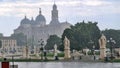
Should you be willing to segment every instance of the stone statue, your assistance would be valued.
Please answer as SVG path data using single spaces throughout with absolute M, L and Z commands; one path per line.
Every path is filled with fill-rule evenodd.
M 74 61 L 75 60 L 77 59 L 77 60 L 81 58 L 82 54 L 79 52 L 81 51 L 73 50 L 73 53 L 71 54 Z
M 88 55 L 88 53 L 90 50 L 86 47 L 87 48 L 83 49 L 83 52 L 86 54 L 84 55 Z
M 24 47 L 26 46 L 22 47 L 22 52 L 23 58 L 26 58 L 26 47 Z
M 35 54 L 37 58 L 41 57 L 39 56 L 40 48 L 39 46 L 35 46 Z
M 0 57 L 3 58 L 5 57 L 5 54 L 4 50 L 1 50 L 0 55 L 1 53 Z
M 105 36 L 104 35 L 103 33 L 101 37 L 99 40 L 100 52 L 100 59 L 105 59 L 106 55 L 106 45 L 107 41 Z
M 28 59 L 29 57 L 29 48 L 30 47 L 26 46 L 26 55 Z
M 29 51 L 28 46 L 24 46 L 26 47 L 23 47 L 23 58 L 29 58 Z
M 55 60 L 58 60 L 58 54 L 57 45 L 55 43 L 54 48 L 54 56 Z
M 71 58 L 70 51 L 70 42 L 65 35 L 64 42 L 64 59 L 70 59 Z
M 58 52 L 57 49 L 57 45 L 55 43 L 54 48 L 54 56 L 57 56 Z

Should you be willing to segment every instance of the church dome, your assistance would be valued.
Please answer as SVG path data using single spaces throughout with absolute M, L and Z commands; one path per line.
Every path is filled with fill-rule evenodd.
M 36 23 L 35 22 L 32 16 L 31 23 L 32 24 Z
M 35 20 L 35 24 L 34 25 L 38 27 L 45 26 L 46 25 L 46 21 L 45 17 L 41 14 L 41 7 L 39 10 L 39 14 L 36 18 Z
M 30 20 L 25 16 L 25 17 L 21 22 L 21 24 L 30 24 Z
M 35 20 L 37 24 L 38 23 L 42 23 L 41 24 L 44 22 L 45 24 L 46 20 L 45 18 L 41 13 L 41 8 L 39 11 L 39 15 L 37 16 Z
M 46 22 L 46 21 L 45 17 L 41 14 L 39 14 L 36 18 L 36 22 Z

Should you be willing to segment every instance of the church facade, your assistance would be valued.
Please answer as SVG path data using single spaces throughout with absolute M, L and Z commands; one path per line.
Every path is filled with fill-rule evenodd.
M 52 16 L 51 15 L 51 20 L 50 24 L 46 24 L 46 20 L 44 16 L 43 16 L 40 8 L 39 13 L 39 14 L 35 19 L 34 21 L 33 17 L 30 21 L 25 15 L 25 18 L 21 20 L 20 25 L 17 29 L 14 30 L 14 34 L 22 33 L 27 36 L 27 40 L 32 39 L 34 39 L 34 42 L 36 45 L 40 43 L 38 41 L 42 40 L 41 39 L 46 42 L 50 35 L 56 35 L 60 37 L 61 37 L 61 36 L 63 32 L 66 28 L 70 28 L 71 24 L 66 21 L 67 22 L 59 22 L 58 14 L 57 5 L 55 4 L 54 3 L 53 8 L 51 12 Z

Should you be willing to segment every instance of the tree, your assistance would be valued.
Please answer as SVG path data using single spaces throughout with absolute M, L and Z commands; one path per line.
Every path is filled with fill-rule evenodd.
M 108 29 L 104 30 L 102 32 L 106 37 L 108 41 L 111 37 L 112 38 L 114 39 L 116 43 L 114 47 L 120 47 L 120 30 Z M 110 47 L 110 45 L 107 45 L 107 47 Z
M 0 49 L 2 47 L 2 43 L 0 39 Z
M 3 37 L 3 35 L 4 34 L 0 33 L 0 37 Z
M 17 45 L 19 46 L 26 45 L 27 41 L 27 40 L 26 36 L 22 33 L 17 33 L 19 34 L 12 34 L 11 37 L 16 39 L 17 41 Z
M 97 22 L 92 23 L 92 22 L 85 23 L 83 20 L 83 22 L 79 22 L 73 26 L 71 26 L 71 29 L 65 29 L 62 36 L 62 43 L 65 37 L 66 36 L 70 41 L 71 46 L 70 46 L 72 51 L 72 49 L 74 49 L 79 50 L 87 47 L 91 49 L 92 49 L 93 43 L 91 46 L 89 43 L 91 39 L 93 41 L 95 46 L 97 47 L 95 48 L 99 48 L 98 43 L 98 38 L 99 40 L 101 33 L 100 35 L 100 31 L 97 25 Z M 60 46 L 63 47 L 63 46 L 64 45 Z
M 45 47 L 45 49 L 49 50 L 53 49 L 55 44 L 58 46 L 61 45 L 61 38 L 60 38 L 56 35 L 50 35 L 50 36 L 47 41 L 47 43 Z

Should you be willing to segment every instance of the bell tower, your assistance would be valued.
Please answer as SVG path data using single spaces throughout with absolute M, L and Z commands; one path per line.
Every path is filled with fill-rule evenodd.
M 52 19 L 50 23 L 51 24 L 59 24 L 58 15 L 57 5 L 54 3 L 53 8 L 54 9 L 50 12 L 52 12 L 52 16 L 51 19 Z

